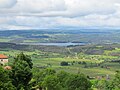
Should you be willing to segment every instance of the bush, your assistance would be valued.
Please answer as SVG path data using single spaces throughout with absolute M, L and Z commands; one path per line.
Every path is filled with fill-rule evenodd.
M 66 82 L 67 90 L 90 90 L 90 89 L 92 85 L 90 81 L 89 81 L 85 75 L 81 74 L 77 75 L 73 75 L 69 77 L 70 78 L 66 80 Z
M 69 65 L 68 62 L 63 61 L 59 64 L 62 66 L 68 66 Z

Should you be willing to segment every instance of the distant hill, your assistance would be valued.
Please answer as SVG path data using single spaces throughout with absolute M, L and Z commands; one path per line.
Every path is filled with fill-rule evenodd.
M 105 50 L 115 50 L 116 48 L 120 48 L 120 44 L 99 44 L 93 45 L 95 44 L 91 45 L 87 45 L 69 46 L 65 47 L 59 46 L 53 46 L 37 45 L 25 45 L 12 43 L 8 43 L 0 42 L 0 50 L 7 50 L 5 51 L 9 50 L 13 50 L 28 51 L 34 51 L 36 50 L 44 52 L 57 53 L 65 55 L 79 53 L 83 53 L 93 55 L 101 55 L 103 54 Z
M 34 43 L 43 42 L 47 43 L 46 42 L 50 43 L 52 42 L 56 43 L 61 42 L 83 42 L 91 44 L 101 44 L 116 43 L 120 43 L 120 31 L 118 30 L 107 30 L 91 29 L 79 29 L 81 30 L 77 29 L 76 30 L 72 29 L 68 30 L 61 29 L 63 30 L 49 30 L 45 29 L 47 30 L 6 30 L 0 31 L 0 42 L 4 42 L 17 43 L 24 43 L 28 42 L 32 43 L 30 42 Z

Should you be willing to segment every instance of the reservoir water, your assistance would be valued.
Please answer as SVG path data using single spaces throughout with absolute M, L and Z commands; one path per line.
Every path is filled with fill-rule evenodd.
M 70 42 L 66 43 L 22 43 L 20 44 L 27 45 L 40 45 L 53 46 L 67 46 L 74 45 L 72 46 L 79 45 L 86 45 L 86 43 L 81 43 L 83 42 L 79 43 L 73 43 Z

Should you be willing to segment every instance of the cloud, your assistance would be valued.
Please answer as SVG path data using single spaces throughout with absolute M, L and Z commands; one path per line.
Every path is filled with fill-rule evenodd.
M 74 27 L 114 27 L 120 27 L 120 0 L 0 0 L 0 29 L 1 27 L 9 28 L 15 28 L 15 26 L 19 28 L 48 28 L 65 27 L 65 26 L 69 27 L 73 26 Z
M 116 11 L 116 4 L 119 4 L 120 2 L 119 0 L 100 0 L 102 1 L 96 0 L 17 0 L 17 2 L 15 6 L 11 9 L 5 11 L 1 10 L 1 12 L 8 13 L 6 12 L 12 13 L 15 15 L 21 14 L 22 15 L 27 15 L 31 16 L 30 15 L 42 16 L 42 17 L 46 16 L 50 17 L 48 16 L 64 16 L 73 17 L 86 15 L 94 13 L 99 14 L 108 14 L 115 13 Z M 5 0 L 7 2 L 8 1 L 13 1 L 11 2 L 12 4 L 14 0 Z M 5 1 L 3 0 L 1 0 L 3 1 Z
M 14 6 L 17 2 L 17 0 L 0 0 L 0 8 L 10 8 Z
M 32 15 L 45 12 L 54 11 L 61 11 L 66 9 L 65 5 L 65 1 L 63 0 L 17 0 L 16 6 L 15 4 L 14 7 L 7 10 L 8 9 L 4 10 L 0 10 L 0 11 L 4 13 L 8 13 L 13 15 L 17 15 L 22 13 L 24 15 L 30 15 L 34 14 Z

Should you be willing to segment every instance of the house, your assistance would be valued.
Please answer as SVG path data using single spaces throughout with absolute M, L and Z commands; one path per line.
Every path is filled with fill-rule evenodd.
M 0 64 L 3 65 L 7 63 L 8 63 L 8 57 L 6 55 L 0 54 Z

